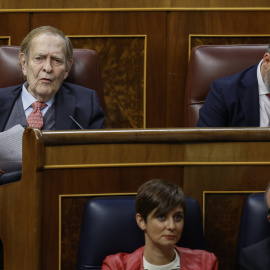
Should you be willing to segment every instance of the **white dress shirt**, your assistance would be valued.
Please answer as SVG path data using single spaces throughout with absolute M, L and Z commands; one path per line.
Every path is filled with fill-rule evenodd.
M 270 122 L 270 100 L 268 96 L 265 95 L 270 93 L 269 92 L 265 85 L 261 74 L 260 69 L 262 62 L 262 60 L 261 60 L 258 66 L 257 71 L 258 86 L 259 92 L 259 98 L 260 116 L 260 127 L 265 127 L 269 126 Z
M 22 94 L 21 92 L 23 107 L 25 112 L 26 118 L 27 118 L 32 111 L 33 109 L 31 106 L 32 103 L 37 101 L 27 90 L 28 83 L 27 82 L 23 84 Z M 52 104 L 53 104 L 55 97 L 54 97 L 45 103 L 48 105 L 42 110 L 41 111 L 42 115 L 44 116 L 47 111 Z

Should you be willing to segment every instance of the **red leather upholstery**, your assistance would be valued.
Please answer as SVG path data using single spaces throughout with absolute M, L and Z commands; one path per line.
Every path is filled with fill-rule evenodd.
M 262 59 L 264 54 L 267 50 L 267 45 L 204 45 L 193 48 L 192 50 L 188 67 L 187 79 L 186 83 L 184 111 L 185 116 L 184 123 L 185 127 L 195 127 L 199 116 L 199 110 L 202 106 L 205 100 L 209 90 L 211 82 L 216 79 L 226 76 L 229 76 L 241 71 L 248 67 L 258 63 Z
M 73 49 L 73 65 L 71 69 L 68 78 L 65 80 L 68 82 L 86 87 L 95 90 L 99 96 L 101 108 L 105 109 L 103 89 L 102 82 L 101 71 L 99 59 L 97 52 L 92 50 L 82 49 Z M 0 46 L 0 88 L 21 84 L 25 81 L 22 73 L 20 64 L 18 56 L 19 52 L 19 47 L 15 46 Z

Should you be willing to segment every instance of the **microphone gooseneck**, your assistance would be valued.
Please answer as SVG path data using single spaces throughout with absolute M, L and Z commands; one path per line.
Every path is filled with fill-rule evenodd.
M 70 117 L 75 124 L 81 129 L 84 130 L 84 128 L 73 118 L 70 114 Z

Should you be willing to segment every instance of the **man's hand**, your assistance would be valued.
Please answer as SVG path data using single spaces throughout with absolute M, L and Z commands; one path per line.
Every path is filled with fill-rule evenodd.
M 3 173 L 4 175 L 4 172 L 0 167 L 0 177 Z

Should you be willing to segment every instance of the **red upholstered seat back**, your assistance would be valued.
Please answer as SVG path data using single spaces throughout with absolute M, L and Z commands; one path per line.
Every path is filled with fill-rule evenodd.
M 193 48 L 190 57 L 188 68 L 187 79 L 186 83 L 184 111 L 185 115 L 185 127 L 195 127 L 199 116 L 199 110 L 202 106 L 205 100 L 209 90 L 211 82 L 216 79 L 226 76 L 229 76 L 241 71 L 248 67 L 258 63 L 262 59 L 264 54 L 267 50 L 267 45 L 204 45 Z

